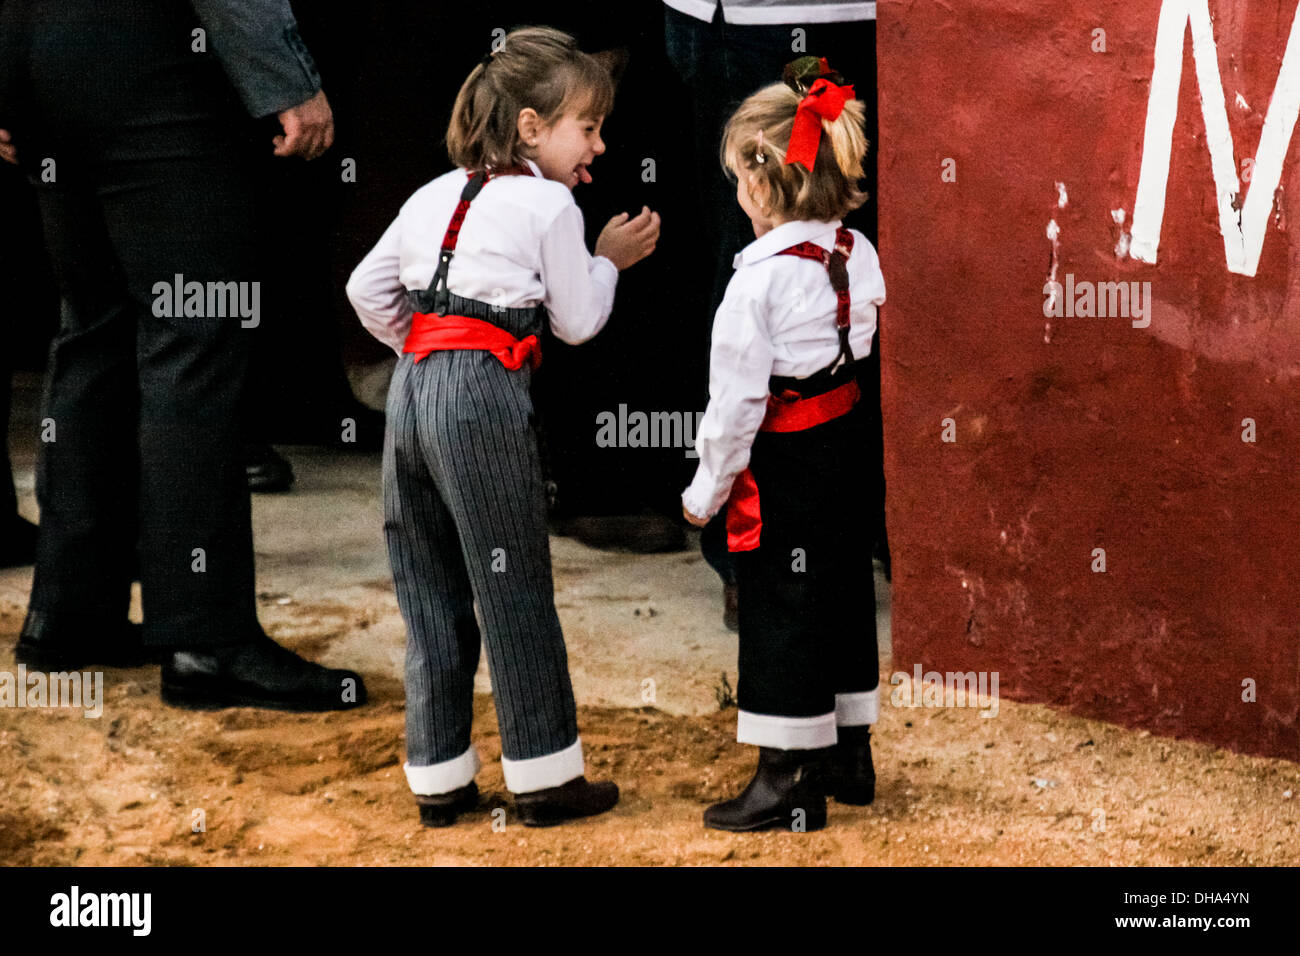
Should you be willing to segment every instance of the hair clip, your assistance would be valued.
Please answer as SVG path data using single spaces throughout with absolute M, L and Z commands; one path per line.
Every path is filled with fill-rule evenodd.
M 764 134 L 762 129 L 759 129 L 757 135 L 757 151 L 755 155 L 755 161 L 761 164 L 766 163 L 766 158 L 764 152 Z

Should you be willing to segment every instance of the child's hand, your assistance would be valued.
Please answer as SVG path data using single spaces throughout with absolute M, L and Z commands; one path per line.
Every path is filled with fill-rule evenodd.
M 0 159 L 13 164 L 17 165 L 17 152 L 11 136 L 8 130 L 0 129 Z
M 626 212 L 612 218 L 601 231 L 596 243 L 595 254 L 607 258 L 621 271 L 645 258 L 654 250 L 660 231 L 660 216 L 643 206 L 641 213 L 631 220 Z
M 709 519 L 698 517 L 688 511 L 685 505 L 683 505 L 683 517 L 692 525 L 699 528 L 703 528 L 709 523 Z

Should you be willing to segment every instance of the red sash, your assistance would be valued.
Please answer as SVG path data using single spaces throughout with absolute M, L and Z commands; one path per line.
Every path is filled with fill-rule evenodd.
M 414 313 L 412 325 L 403 348 L 403 353 L 414 353 L 417 364 L 434 351 L 445 350 L 484 350 L 489 352 L 509 370 L 519 370 L 526 360 L 535 371 L 543 361 L 539 337 L 533 334 L 518 340 L 508 332 L 489 322 L 465 316 Z
M 849 412 L 860 398 L 860 390 L 855 380 L 851 380 L 828 392 L 808 398 L 791 398 L 789 392 L 781 396 L 769 396 L 767 412 L 759 431 L 790 432 L 805 430 L 835 419 Z M 747 467 L 735 479 L 726 507 L 726 524 L 729 552 L 756 550 L 760 542 L 762 523 L 759 492 L 751 470 Z
M 491 352 L 507 369 L 518 370 L 526 360 L 535 371 L 542 361 L 539 336 L 531 335 L 519 339 L 490 322 L 466 316 L 415 312 L 403 349 L 403 353 L 414 353 L 417 364 L 434 351 L 447 350 L 483 350 Z M 445 295 L 449 264 L 455 250 L 464 219 L 473 199 L 487 182 L 499 175 L 533 175 L 528 167 L 510 167 L 497 171 L 488 170 L 471 173 L 446 231 L 441 249 L 440 262 L 431 289 L 438 288 L 441 295 Z

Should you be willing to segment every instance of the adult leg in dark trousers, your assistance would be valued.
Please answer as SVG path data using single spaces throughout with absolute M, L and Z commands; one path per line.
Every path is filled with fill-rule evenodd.
M 715 257 L 713 291 L 706 318 L 710 324 L 733 272 L 733 255 L 754 239 L 752 226 L 735 200 L 735 187 L 725 178 L 718 159 L 724 124 L 745 97 L 768 84 L 780 81 L 784 64 L 803 55 L 823 56 L 853 84 L 857 95 L 866 105 L 866 132 L 870 145 L 864 166 L 869 202 L 846 218 L 846 225 L 861 230 L 874 244 L 876 240 L 876 152 L 878 127 L 876 101 L 875 20 L 812 24 L 738 25 L 724 23 L 719 7 L 710 24 L 664 6 L 665 34 L 668 56 L 694 95 L 692 122 L 706 231 Z M 727 586 L 727 623 L 735 629 L 735 575 L 732 557 L 726 550 L 725 509 L 702 531 L 701 552 Z M 878 335 L 870 354 L 858 363 L 859 377 L 869 404 L 873 449 L 880 446 Z M 883 486 L 875 508 L 883 518 Z M 883 452 L 875 455 L 876 468 L 882 466 Z
M 53 431 L 42 447 L 36 489 L 43 514 L 31 602 L 17 652 L 18 659 L 47 666 L 139 662 L 126 621 L 131 550 L 139 537 L 145 649 L 165 656 L 163 699 L 185 706 L 247 705 L 332 710 L 365 701 L 359 676 L 307 663 L 265 637 L 256 619 L 250 510 L 237 413 L 249 349 L 239 316 L 177 315 L 173 282 L 256 282 L 248 249 L 251 215 L 236 101 L 215 60 L 189 52 L 190 21 L 184 9 L 156 0 L 107 4 L 66 0 L 57 4 L 32 3 L 26 48 L 29 95 L 15 133 L 21 158 L 34 172 L 45 156 L 55 163 L 54 181 L 37 181 L 46 240 L 64 301 L 61 327 L 52 348 L 43 416 Z
M 0 567 L 14 567 L 33 563 L 35 555 L 36 527 L 18 514 L 16 492 L 14 487 L 7 440 L 7 431 L 10 412 L 11 392 L 11 371 L 6 364 L 0 364 Z
M 30 334 L 37 323 L 33 321 L 45 299 L 37 290 L 48 275 L 38 268 L 35 259 L 24 246 L 39 238 L 35 205 L 30 188 L 16 168 L 0 162 L 0 207 L 5 209 L 6 228 L 0 234 L 0 326 L 5 340 L 0 347 L 0 568 L 32 565 L 35 556 L 36 526 L 19 515 L 7 439 L 11 407 L 11 377 L 16 352 L 20 350 L 19 321 L 23 322 L 22 332 Z

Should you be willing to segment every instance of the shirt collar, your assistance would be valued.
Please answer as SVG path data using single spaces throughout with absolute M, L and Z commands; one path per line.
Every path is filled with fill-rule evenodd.
M 733 268 L 737 269 L 777 254 L 789 247 L 807 241 L 824 240 L 818 244 L 828 249 L 833 248 L 835 230 L 841 226 L 841 220 L 830 222 L 797 220 L 781 224 L 745 247 L 734 257 Z
M 526 168 L 531 171 L 532 175 L 541 178 L 545 178 L 539 166 L 532 160 L 525 157 L 521 157 Z

